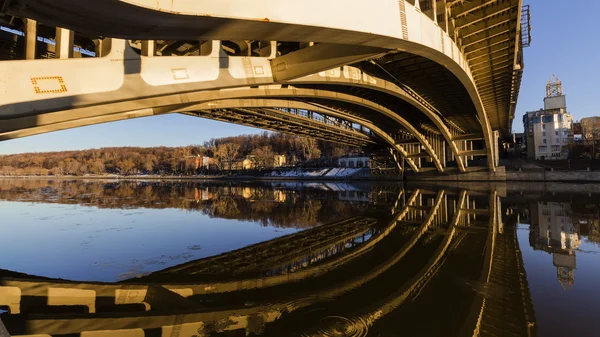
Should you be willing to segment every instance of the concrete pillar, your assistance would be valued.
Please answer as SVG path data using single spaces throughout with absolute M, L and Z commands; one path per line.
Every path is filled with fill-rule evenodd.
M 466 220 L 467 225 L 470 225 L 471 221 L 471 214 L 469 213 L 467 213 Z M 467 197 L 466 204 L 466 208 L 469 209 L 470 209 L 470 198 Z
M 445 23 L 446 31 L 450 36 L 451 29 L 450 31 L 449 21 L 449 17 L 450 13 L 448 5 L 446 5 L 444 9 L 445 13 Z
M 66 29 L 56 27 L 56 35 L 55 42 L 56 40 L 55 52 L 56 58 L 63 59 L 73 58 L 74 33 L 73 31 Z
M 104 40 L 100 39 L 94 39 L 93 41 L 95 45 L 95 52 L 97 57 L 102 57 L 103 53 L 103 50 Z
M 496 168 L 499 164 L 499 146 L 498 141 L 500 136 L 498 131 L 497 130 L 493 132 L 493 140 L 494 151 L 493 153 L 494 157 L 494 161 Z
M 151 57 L 155 56 L 156 50 L 156 42 L 153 40 L 143 40 L 142 43 L 141 50 L 141 54 L 142 56 Z
M 207 56 L 211 55 L 213 47 L 212 39 L 207 41 L 200 41 L 200 48 L 199 55 L 202 56 Z
M 30 19 L 25 19 L 25 37 L 26 41 L 25 50 L 25 56 L 26 60 L 31 60 L 35 59 L 36 55 L 37 33 L 37 21 Z
M 473 141 L 468 141 L 468 149 L 469 151 L 473 150 Z M 474 156 L 470 156 L 470 160 L 474 160 Z
M 241 50 L 241 56 L 252 56 L 252 44 L 250 40 L 245 40 L 246 48 L 245 50 Z
M 503 234 L 504 233 L 503 229 L 502 212 L 501 199 L 498 195 L 496 198 L 495 196 L 496 204 L 496 210 L 498 226 L 498 232 L 499 234 Z
M 461 146 L 460 147 L 461 149 L 459 150 L 464 151 L 467 149 L 467 142 L 465 141 L 460 142 Z M 468 156 L 462 156 L 464 163 L 464 167 L 467 168 L 468 166 Z

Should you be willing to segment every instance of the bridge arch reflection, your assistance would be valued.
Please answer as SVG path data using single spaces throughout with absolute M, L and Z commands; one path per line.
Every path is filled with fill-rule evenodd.
M 478 192 L 458 189 L 429 190 L 425 188 L 395 189 L 395 197 L 387 198 L 388 214 L 376 222 L 366 213 L 238 250 L 165 269 L 140 278 L 114 283 L 77 282 L 43 278 L 4 270 L 0 279 L 0 304 L 10 310 L 10 315 L 1 316 L 10 332 L 19 335 L 58 335 L 77 334 L 95 336 L 170 336 L 215 335 L 231 332 L 269 336 L 291 336 L 362 335 L 382 333 L 391 326 L 403 327 L 406 332 L 424 328 L 417 323 L 435 317 L 441 323 L 435 326 L 451 335 L 474 335 L 493 318 L 490 313 L 508 303 L 523 310 L 523 316 L 514 315 L 505 326 L 495 326 L 500 330 L 518 326 L 523 337 L 529 333 L 523 303 L 528 295 L 519 291 L 499 296 L 496 289 L 521 289 L 522 284 L 503 283 L 500 273 L 520 273 L 517 255 L 510 255 L 516 244 L 513 225 L 502 223 L 500 198 L 495 191 Z M 454 305 L 431 308 L 431 298 L 442 295 Z

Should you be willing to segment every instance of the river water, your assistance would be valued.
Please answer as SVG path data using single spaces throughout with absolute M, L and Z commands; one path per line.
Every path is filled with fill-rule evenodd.
M 0 313 L 10 335 L 65 336 L 443 336 L 600 336 L 600 315 L 600 185 L 556 184 L 444 184 L 282 181 L 266 182 L 125 181 L 0 179 Z

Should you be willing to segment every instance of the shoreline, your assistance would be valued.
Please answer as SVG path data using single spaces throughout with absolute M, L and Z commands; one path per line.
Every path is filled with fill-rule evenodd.
M 0 179 L 28 179 L 32 180 L 39 179 L 66 180 L 145 180 L 168 181 L 186 180 L 193 181 L 207 181 L 248 180 L 273 181 L 389 181 L 402 182 L 401 177 L 390 177 L 386 179 L 381 177 L 321 177 L 307 176 L 287 177 L 251 176 L 190 176 L 117 176 L 112 175 L 108 176 L 0 176 Z
M 600 183 L 600 171 L 506 171 L 502 166 L 495 172 L 479 171 L 462 173 L 454 172 L 437 173 L 439 172 L 411 173 L 403 176 L 367 175 L 337 177 L 333 176 L 263 176 L 249 175 L 173 176 L 145 175 L 131 175 L 127 176 L 115 175 L 62 176 L 45 175 L 35 176 L 24 175 L 18 176 L 0 176 L 0 179 L 16 179 L 33 180 L 37 179 L 60 180 L 110 180 L 186 181 L 316 181 L 325 181 L 338 182 L 342 181 L 387 182 L 494 182 L 502 183 L 513 182 L 550 182 L 581 183 Z

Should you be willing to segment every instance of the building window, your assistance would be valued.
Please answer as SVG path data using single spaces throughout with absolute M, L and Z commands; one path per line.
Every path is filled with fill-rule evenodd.
M 546 132 L 544 130 L 542 133 L 543 138 L 544 137 L 546 136 Z
M 543 138 L 543 144 L 546 144 L 547 143 L 545 138 L 544 140 Z
M 545 131 L 546 125 L 544 124 L 542 124 L 542 129 L 544 129 Z
M 555 138 L 555 144 L 556 144 L 560 143 L 559 138 Z
M 555 131 L 555 136 L 558 136 L 559 135 L 559 131 Z

